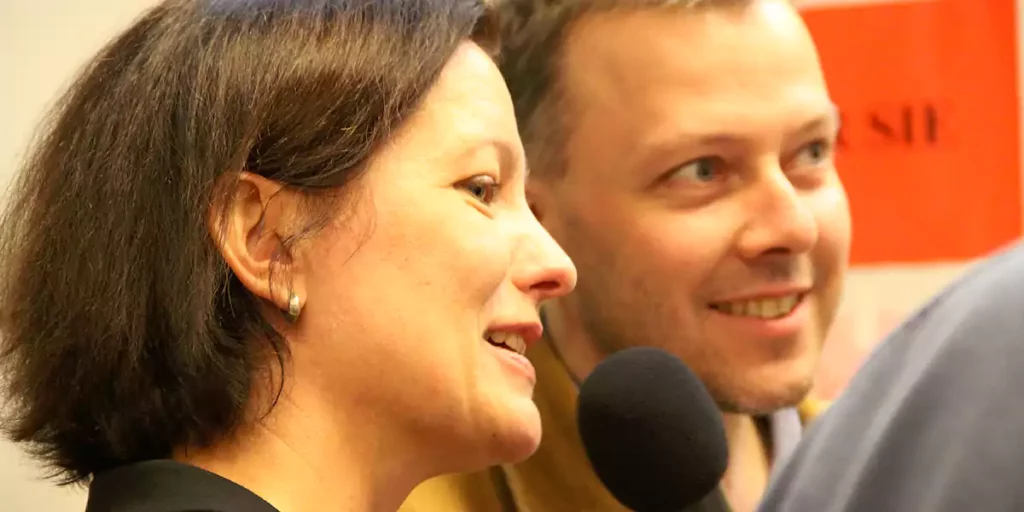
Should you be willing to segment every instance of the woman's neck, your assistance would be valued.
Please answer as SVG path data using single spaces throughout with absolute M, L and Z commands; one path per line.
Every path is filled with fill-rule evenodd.
M 348 510 L 364 512 L 396 511 L 416 485 L 432 475 L 427 471 L 418 471 L 412 448 L 387 432 L 379 423 L 354 420 L 368 415 L 351 414 L 352 421 L 338 421 L 330 411 L 319 410 L 308 402 L 282 398 L 268 416 L 255 425 L 239 432 L 231 440 L 203 450 L 182 450 L 175 458 L 227 478 L 253 492 L 282 512 L 310 512 L 326 510 Z

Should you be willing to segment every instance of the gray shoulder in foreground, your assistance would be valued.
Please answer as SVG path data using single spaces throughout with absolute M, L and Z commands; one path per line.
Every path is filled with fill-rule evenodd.
M 866 362 L 841 398 L 814 424 L 788 462 L 777 471 L 760 510 L 766 512 L 927 511 L 931 512 L 1024 510 L 1024 399 L 1017 395 L 1024 392 L 1024 245 L 1018 245 L 978 264 L 892 333 Z

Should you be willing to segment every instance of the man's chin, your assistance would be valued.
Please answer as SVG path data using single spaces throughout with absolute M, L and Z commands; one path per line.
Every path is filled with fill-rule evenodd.
M 721 386 L 709 389 L 722 412 L 758 416 L 768 415 L 780 410 L 798 406 L 808 395 L 812 387 L 813 379 L 809 378 L 799 379 L 769 387 L 762 384 L 753 384 L 749 386 L 735 386 L 725 390 Z

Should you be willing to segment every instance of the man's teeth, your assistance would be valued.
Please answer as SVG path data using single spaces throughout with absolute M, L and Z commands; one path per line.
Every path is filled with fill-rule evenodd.
M 798 305 L 802 297 L 799 293 L 782 297 L 774 298 L 731 302 L 715 304 L 713 307 L 718 310 L 727 314 L 738 316 L 744 316 L 771 319 L 781 317 L 787 315 Z
M 521 335 L 512 333 L 502 332 L 492 332 L 487 335 L 487 340 L 494 345 L 509 349 L 522 355 L 525 354 L 527 346 Z

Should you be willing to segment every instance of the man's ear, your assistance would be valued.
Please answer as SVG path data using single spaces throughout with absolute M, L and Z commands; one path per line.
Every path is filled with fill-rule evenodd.
M 296 260 L 285 243 L 301 226 L 298 219 L 300 197 L 282 184 L 248 172 L 226 173 L 219 178 L 218 191 L 208 216 L 208 227 L 224 260 L 243 285 L 253 294 L 272 303 L 281 310 L 288 311 L 291 297 L 298 296 L 300 307 L 305 298 L 304 283 L 295 265 Z

